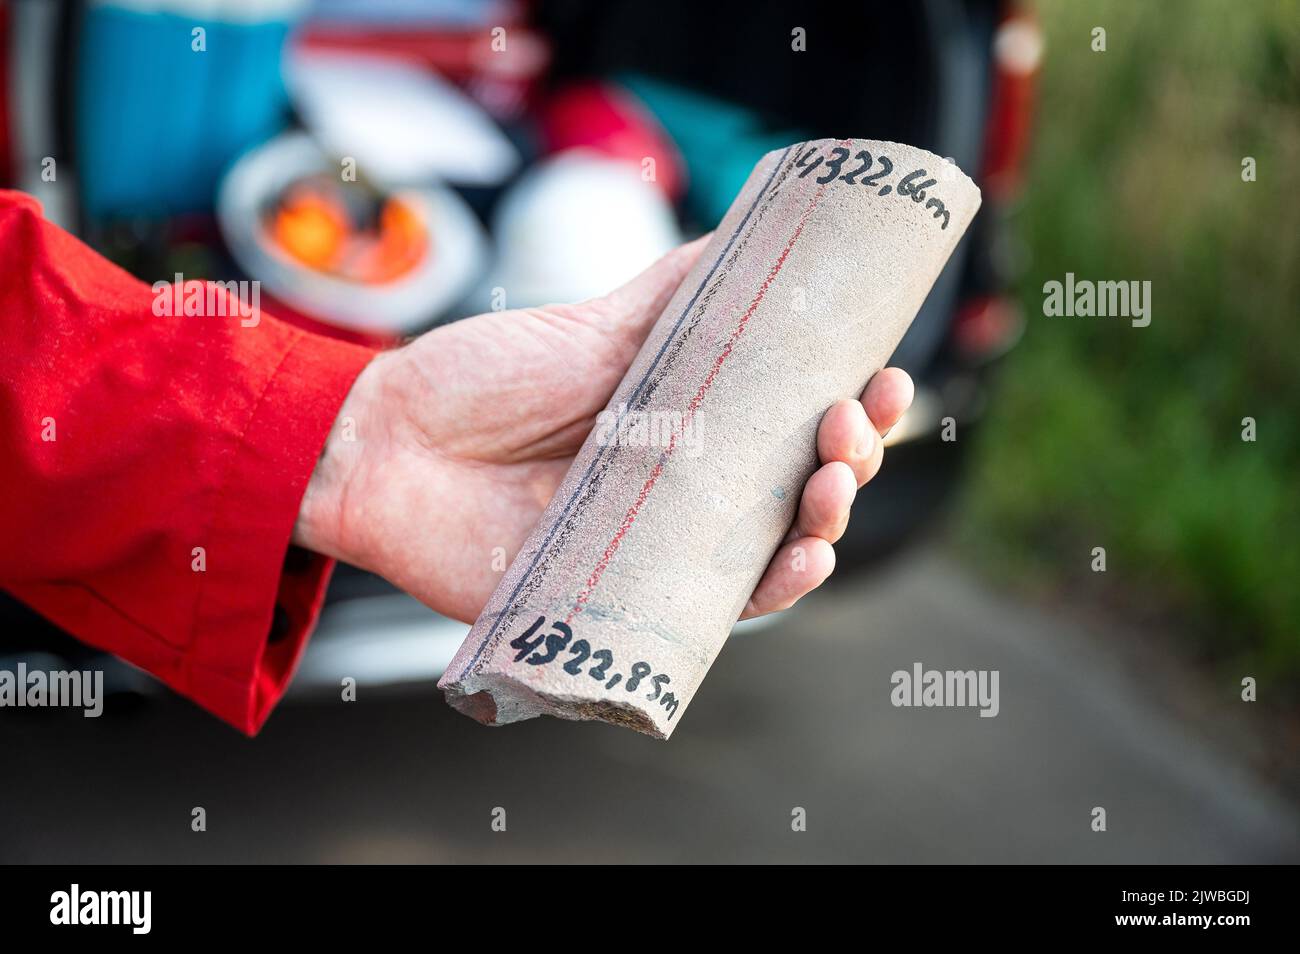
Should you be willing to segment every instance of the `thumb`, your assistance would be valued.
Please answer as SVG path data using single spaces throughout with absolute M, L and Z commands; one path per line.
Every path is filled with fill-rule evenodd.
M 601 298 L 588 303 L 593 314 L 610 332 L 625 334 L 639 341 L 645 337 L 699 257 L 713 233 L 710 232 L 669 252 L 633 279 Z

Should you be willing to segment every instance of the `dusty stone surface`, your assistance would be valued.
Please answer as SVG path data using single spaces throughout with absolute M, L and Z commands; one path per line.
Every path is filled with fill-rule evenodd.
M 791 523 L 804 483 L 816 467 L 816 429 L 823 412 L 838 399 L 856 396 L 890 357 L 980 204 L 979 188 L 952 163 L 913 146 L 866 140 L 815 140 L 770 153 L 759 163 L 698 261 L 661 316 L 548 507 L 439 683 L 450 705 L 485 724 L 503 724 L 544 714 L 569 719 L 599 719 L 666 739 L 677 725 Z M 771 692 L 781 693 L 780 673 L 773 673 Z

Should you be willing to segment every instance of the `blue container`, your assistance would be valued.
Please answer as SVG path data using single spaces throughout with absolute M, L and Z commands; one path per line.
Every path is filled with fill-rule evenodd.
M 281 75 L 281 55 L 299 4 L 280 4 L 280 17 L 254 20 L 185 16 L 186 2 L 155 3 L 162 11 L 144 10 L 138 4 L 101 1 L 88 5 L 78 47 L 75 126 L 77 158 L 84 209 L 89 216 L 99 220 L 121 216 L 164 216 L 212 209 L 220 174 L 238 155 L 282 130 L 288 118 L 288 97 Z M 195 51 L 194 29 L 204 30 L 205 51 Z M 238 12 L 239 2 L 227 5 Z

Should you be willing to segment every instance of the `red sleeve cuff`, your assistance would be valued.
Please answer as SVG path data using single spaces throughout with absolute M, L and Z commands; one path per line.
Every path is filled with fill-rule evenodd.
M 295 328 L 266 314 L 246 325 L 228 286 L 150 286 L 135 279 L 39 216 L 39 205 L 19 194 L 0 191 L 0 493 L 0 585 L 76 638 L 125 658 L 247 733 L 256 732 L 285 688 L 317 615 L 331 567 L 323 558 L 285 559 L 304 491 L 341 403 L 373 351 Z M 166 308 L 194 289 L 203 292 L 198 310 Z
M 6 588 L 51 621 L 89 644 L 110 650 L 249 735 L 256 734 L 287 687 L 319 613 L 334 561 L 289 545 L 304 491 L 339 409 L 356 377 L 375 354 L 367 348 L 280 326 L 274 329 L 280 352 L 229 454 L 221 454 L 225 470 L 211 496 L 202 531 L 186 531 L 199 511 L 187 510 L 189 496 L 157 498 L 180 508 L 154 538 L 155 553 L 136 568 L 138 588 L 154 600 L 104 586 L 99 576 L 21 582 Z M 204 571 L 192 572 L 190 546 L 197 539 L 203 546 Z M 161 605 L 176 624 L 163 628 L 146 611 Z M 202 461 L 191 461 L 198 478 L 206 469 Z
M 286 689 L 320 611 L 333 561 L 288 545 L 306 487 L 342 403 L 353 382 L 375 353 L 367 348 L 303 332 L 292 340 L 259 400 L 224 480 L 206 547 L 206 569 L 196 608 L 193 638 L 181 664 L 177 689 L 248 734 L 256 734 Z

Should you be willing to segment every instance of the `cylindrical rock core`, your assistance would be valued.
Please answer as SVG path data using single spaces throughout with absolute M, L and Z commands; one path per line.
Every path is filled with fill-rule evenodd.
M 666 739 L 677 725 L 793 520 L 804 484 L 817 466 L 816 433 L 821 416 L 838 399 L 858 396 L 895 349 L 981 202 L 978 187 L 952 163 L 913 146 L 867 140 L 816 140 L 765 155 L 653 329 L 556 493 L 439 683 L 451 705 L 483 723 L 502 724 L 540 715 L 607 721 Z

